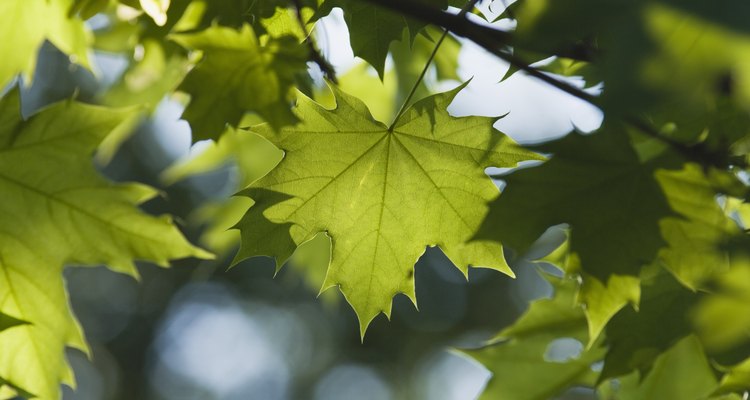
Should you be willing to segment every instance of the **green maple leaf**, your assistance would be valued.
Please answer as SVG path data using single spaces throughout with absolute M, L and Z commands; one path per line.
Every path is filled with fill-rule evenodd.
M 17 89 L 0 100 L 0 188 L 4 199 L 0 208 L 0 312 L 30 323 L 0 332 L 0 376 L 44 399 L 58 399 L 60 382 L 73 386 L 72 372 L 65 359 L 63 350 L 67 346 L 89 351 L 83 336 L 69 308 L 62 277 L 64 264 L 89 265 L 107 264 L 116 271 L 136 275 L 134 260 L 148 260 L 164 266 L 171 259 L 193 256 L 206 257 L 210 255 L 188 243 L 167 217 L 152 217 L 141 212 L 136 205 L 156 195 L 156 191 L 140 184 L 113 184 L 99 176 L 92 162 L 92 155 L 105 137 L 121 125 L 132 113 L 78 104 L 70 101 L 56 104 L 25 121 L 21 119 L 19 95 Z
M 609 322 L 619 311 L 628 305 L 638 306 L 640 299 L 640 280 L 636 277 L 624 275 L 611 275 L 607 281 L 603 282 L 592 276 L 583 275 L 581 289 L 577 300 L 584 306 L 589 328 L 589 344 L 596 340 Z
M 384 76 L 385 63 L 391 43 L 402 39 L 403 29 L 408 29 L 409 36 L 413 40 L 422 28 L 427 25 L 423 22 L 406 16 L 402 14 L 368 2 L 356 0 L 327 0 L 320 7 L 319 15 L 327 15 L 333 7 L 341 7 L 344 11 L 344 17 L 350 32 L 350 42 L 354 55 L 363 59 L 373 66 L 382 80 Z M 466 2 L 451 0 L 429 0 L 423 3 L 427 7 L 446 8 L 450 5 L 461 7 Z
M 611 274 L 637 275 L 643 265 L 651 262 L 664 243 L 658 223 L 662 217 L 674 215 L 653 175 L 654 168 L 641 162 L 629 142 L 625 132 L 603 128 L 602 132 L 585 136 L 573 133 L 559 140 L 532 147 L 542 152 L 554 153 L 552 158 L 541 166 L 517 171 L 503 177 L 507 184 L 504 195 L 495 201 L 478 237 L 483 238 L 498 234 L 504 243 L 522 253 L 550 226 L 567 223 L 571 225 L 570 250 L 579 257 L 581 269 L 605 282 Z
M 651 368 L 656 358 L 663 352 L 690 333 L 691 329 L 688 312 L 697 300 L 696 294 L 683 286 L 670 274 L 659 267 L 652 267 L 646 269 L 642 275 L 642 292 L 639 306 L 637 310 L 631 307 L 625 307 L 610 320 L 605 330 L 606 342 L 609 346 L 601 376 L 604 379 L 624 375 L 638 369 L 643 374 Z
M 681 216 L 674 218 L 667 218 L 660 222 L 662 234 L 668 245 L 660 251 L 659 257 L 664 264 L 685 286 L 696 289 L 715 273 L 730 270 L 731 258 L 723 247 L 729 239 L 740 234 L 740 230 L 735 222 L 726 216 L 715 199 L 717 191 L 712 182 L 699 165 L 692 163 L 687 163 L 679 170 L 659 170 L 655 176 L 662 186 L 670 205 Z
M 291 110 L 294 84 L 297 74 L 306 72 L 307 49 L 299 44 L 293 35 L 268 40 L 261 44 L 252 29 L 246 24 L 238 30 L 218 26 L 214 26 L 198 33 L 172 35 L 173 39 L 185 48 L 203 51 L 203 58 L 187 76 L 178 89 L 189 94 L 191 99 L 182 117 L 191 124 L 194 140 L 216 138 L 225 128 L 225 124 L 236 126 L 246 112 L 255 112 L 276 128 L 295 123 L 296 119 Z
M 496 336 L 493 343 L 483 348 L 465 352 L 490 370 L 493 374 L 481 398 L 492 399 L 542 400 L 552 398 L 569 387 L 579 385 L 594 386 L 598 373 L 591 369 L 592 365 L 604 356 L 604 349 L 595 345 L 585 350 L 576 358 L 562 362 L 549 361 L 544 358 L 552 341 L 561 338 L 573 338 L 585 344 L 587 336 L 587 326 L 582 307 L 576 301 L 578 286 L 576 280 L 567 278 L 561 279 L 545 274 L 545 278 L 554 286 L 555 293 L 553 298 L 537 300 L 531 304 L 527 312 L 513 325 L 505 329 Z
M 285 10 L 293 4 L 288 0 L 212 0 L 210 1 L 203 1 L 205 10 L 204 10 L 198 23 L 198 27 L 206 27 L 216 23 L 223 26 L 239 27 L 246 23 L 251 23 L 255 25 L 259 22 L 263 26 L 265 21 L 272 18 L 281 10 Z M 303 7 L 316 7 L 316 0 L 299 0 Z M 295 28 L 299 29 L 296 15 L 294 20 Z
M 679 341 L 656 359 L 653 368 L 644 376 L 637 372 L 620 379 L 619 388 L 615 390 L 612 397 L 605 397 L 626 400 L 655 399 L 689 399 L 694 400 L 707 399 L 717 387 L 717 382 L 715 374 L 707 360 L 700 342 L 692 335 Z
M 400 14 L 367 2 L 352 0 L 328 0 L 322 5 L 323 14 L 335 7 L 341 7 L 344 11 L 344 17 L 350 32 L 350 42 L 354 55 L 363 59 L 374 67 L 381 79 L 384 75 L 385 62 L 391 42 L 402 39 L 403 30 L 409 26 L 408 18 Z M 417 32 L 410 32 L 413 38 Z
M 31 78 L 36 66 L 37 54 L 44 41 L 48 40 L 59 49 L 65 53 L 75 58 L 75 62 L 89 68 L 87 49 L 89 36 L 82 20 L 78 18 L 68 16 L 74 0 L 2 0 L 0 4 L 0 37 L 14 39 L 5 41 L 0 48 L 0 87 L 4 87 L 16 74 L 22 73 L 27 79 Z
M 593 345 L 611 318 L 624 307 L 629 304 L 637 306 L 640 300 L 640 278 L 627 275 L 610 275 L 606 282 L 602 282 L 598 278 L 581 272 L 578 255 L 570 251 L 569 241 L 565 241 L 562 245 L 541 260 L 557 266 L 568 275 L 581 277 L 581 286 L 577 296 L 577 302 L 582 305 L 588 324 L 589 339 L 588 346 Z
M 307 98 L 301 98 L 295 111 L 301 121 L 299 125 L 276 131 L 264 124 L 253 129 L 285 152 L 284 158 L 272 172 L 254 183 L 243 193 L 257 202 L 238 225 L 242 235 L 242 244 L 237 260 L 257 255 L 273 255 L 280 264 L 289 257 L 297 246 L 321 232 L 327 232 L 333 243 L 332 258 L 322 289 L 338 286 L 357 313 L 363 334 L 370 321 L 379 313 L 390 314 L 392 297 L 402 292 L 415 301 L 413 266 L 427 246 L 439 246 L 460 270 L 466 274 L 469 266 L 482 266 L 513 274 L 503 259 L 502 246 L 496 241 L 468 241 L 487 213 L 487 202 L 497 197 L 500 192 L 483 171 L 488 166 L 511 167 L 520 161 L 539 157 L 519 147 L 510 139 L 492 128 L 495 118 L 477 117 L 453 118 L 445 110 L 460 88 L 423 99 L 405 112 L 391 129 L 374 119 L 361 101 L 336 90 L 337 109 L 327 110 Z

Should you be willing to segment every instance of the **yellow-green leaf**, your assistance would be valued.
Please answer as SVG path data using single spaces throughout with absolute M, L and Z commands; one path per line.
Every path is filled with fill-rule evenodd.
M 656 176 L 672 209 L 679 213 L 679 217 L 665 218 L 660 223 L 662 234 L 668 245 L 660 251 L 659 257 L 664 264 L 682 283 L 691 288 L 696 289 L 715 273 L 728 271 L 731 259 L 722 248 L 731 237 L 740 233 L 735 222 L 726 216 L 716 201 L 716 191 L 700 166 L 691 162 L 679 170 L 658 170 Z
M 681 340 L 657 358 L 652 369 L 644 376 L 638 372 L 621 379 L 620 388 L 615 393 L 617 399 L 628 400 L 655 399 L 674 399 L 697 400 L 706 399 L 716 389 L 717 383 L 716 378 L 705 356 L 700 342 L 692 335 Z
M 44 41 L 48 40 L 59 49 L 73 58 L 74 62 L 89 68 L 88 51 L 89 34 L 80 18 L 68 15 L 72 5 L 72 0 L 2 0 L 0 4 L 0 37 L 5 38 L 0 50 L 0 87 L 4 87 L 13 77 L 21 72 L 26 79 L 31 79 L 36 66 L 37 54 Z
M 477 117 L 453 118 L 445 110 L 460 88 L 421 100 L 404 113 L 392 129 L 373 119 L 363 102 L 337 91 L 337 109 L 327 110 L 306 98 L 301 98 L 295 111 L 301 122 L 298 126 L 275 131 L 265 124 L 252 129 L 286 152 L 276 168 L 244 191 L 257 202 L 238 225 L 242 233 L 242 246 L 237 259 L 260 255 L 274 256 L 280 264 L 291 255 L 295 247 L 321 232 L 327 232 L 333 242 L 332 259 L 322 289 L 338 286 L 357 313 L 363 331 L 378 313 L 390 314 L 392 297 L 402 292 L 415 301 L 413 265 L 428 246 L 439 246 L 465 275 L 469 266 L 484 266 L 512 274 L 504 260 L 501 245 L 496 241 L 469 241 L 487 213 L 487 202 L 497 197 L 500 192 L 483 171 L 489 166 L 512 167 L 520 161 L 539 157 L 517 146 L 512 140 L 492 128 L 495 118 Z
M 157 194 L 153 189 L 139 184 L 114 184 L 103 179 L 94 168 L 92 157 L 97 147 L 107 135 L 129 118 L 131 112 L 109 110 L 68 101 L 56 104 L 23 121 L 21 117 L 19 95 L 17 89 L 0 100 L 0 190 L 3 194 L 0 217 L 0 312 L 30 323 L 0 332 L 0 376 L 45 400 L 60 398 L 60 382 L 73 385 L 72 373 L 64 357 L 64 348 L 68 346 L 88 351 L 79 327 L 69 309 L 62 277 L 63 266 L 67 264 L 88 265 L 107 264 L 116 271 L 136 275 L 134 260 L 146 260 L 166 266 L 169 260 L 191 256 L 208 257 L 207 253 L 190 245 L 166 216 L 155 217 L 144 214 L 136 206 Z
M 590 346 L 598 338 L 611 318 L 625 306 L 630 305 L 637 307 L 640 299 L 640 280 L 636 277 L 624 275 L 610 275 L 605 284 L 593 276 L 584 276 L 579 295 L 578 300 L 584 307 L 588 323 L 589 341 Z
M 540 260 L 550 263 L 565 271 L 566 275 L 577 276 L 581 278 L 581 285 L 577 298 L 577 302 L 582 305 L 587 319 L 589 336 L 588 341 L 588 347 L 592 346 L 599 337 L 606 325 L 613 316 L 624 307 L 629 304 L 637 307 L 640 300 L 640 281 L 638 277 L 623 275 L 610 275 L 606 282 L 606 284 L 594 276 L 586 274 L 581 272 L 580 263 L 577 254 L 570 252 L 569 240 L 565 242 L 551 253 Z
M 217 26 L 213 26 L 199 33 L 174 35 L 173 39 L 185 48 L 204 52 L 202 59 L 187 76 L 178 89 L 191 95 L 191 99 L 182 117 L 190 123 L 195 141 L 208 138 L 217 138 L 227 124 L 236 126 L 246 112 L 255 112 L 276 128 L 295 123 L 296 119 L 291 109 L 296 74 L 306 71 L 307 49 L 299 44 L 295 36 L 287 36 L 260 43 L 250 26 L 244 24 L 240 30 Z

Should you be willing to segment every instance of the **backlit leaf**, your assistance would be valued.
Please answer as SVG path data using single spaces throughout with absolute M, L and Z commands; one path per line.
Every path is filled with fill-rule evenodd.
M 207 253 L 190 245 L 166 216 L 152 217 L 140 211 L 136 206 L 155 195 L 155 190 L 139 184 L 113 184 L 100 177 L 93 165 L 92 156 L 103 139 L 127 119 L 131 113 L 78 104 L 70 101 L 56 104 L 24 121 L 21 117 L 18 91 L 13 91 L 0 101 L 0 189 L 4 195 L 0 211 L 0 312 L 29 323 L 0 333 L 0 376 L 45 400 L 60 398 L 60 382 L 73 386 L 72 372 L 64 357 L 64 347 L 69 346 L 89 352 L 82 333 L 69 308 L 61 273 L 65 264 L 90 265 L 106 264 L 117 271 L 137 276 L 134 260 L 146 260 L 166 266 L 169 260 L 191 256 L 208 257 Z
M 333 7 L 341 7 L 344 11 L 344 17 L 349 28 L 351 45 L 354 55 L 362 58 L 374 67 L 381 79 L 383 78 L 385 69 L 385 62 L 392 42 L 401 40 L 405 30 L 412 41 L 426 24 L 419 20 L 411 18 L 370 2 L 355 0 L 327 0 L 321 5 L 320 15 L 327 15 Z M 428 0 L 423 2 L 424 7 L 446 8 L 450 5 L 462 7 L 465 1 Z
M 598 339 L 603 330 L 611 318 L 624 307 L 629 304 L 637 308 L 640 300 L 640 281 L 638 277 L 623 275 L 610 275 L 605 284 L 596 277 L 581 272 L 580 263 L 577 255 L 569 250 L 569 241 L 565 241 L 562 245 L 540 260 L 552 264 L 565 271 L 566 275 L 581 278 L 581 286 L 577 296 L 577 302 L 582 306 L 588 322 L 588 346 L 592 346 Z
M 715 273 L 727 271 L 732 261 L 722 248 L 730 238 L 740 233 L 736 223 L 725 215 L 716 200 L 716 192 L 710 180 L 698 165 L 691 163 L 686 165 L 680 170 L 659 170 L 656 175 L 666 195 L 671 208 L 680 213 L 681 217 L 667 218 L 660 223 L 662 234 L 669 245 L 660 251 L 659 257 L 667 268 L 685 285 L 692 288 L 698 288 Z
M 194 141 L 209 138 L 217 138 L 227 124 L 236 126 L 246 112 L 256 112 L 276 129 L 298 121 L 290 109 L 293 98 L 292 88 L 297 74 L 306 71 L 307 49 L 299 44 L 295 37 L 289 36 L 260 43 L 252 29 L 246 24 L 238 30 L 217 26 L 197 33 L 173 35 L 173 39 L 186 48 L 203 52 L 203 58 L 187 76 L 178 89 L 191 95 L 191 100 L 182 117 L 191 124 Z
M 646 375 L 635 373 L 620 380 L 620 388 L 615 391 L 617 399 L 628 400 L 655 399 L 680 399 L 693 400 L 706 399 L 717 387 L 716 378 L 703 352 L 700 342 L 692 335 L 678 342 L 667 351 L 656 359 L 653 367 Z
M 333 243 L 332 257 L 323 288 L 338 286 L 359 316 L 362 332 L 378 313 L 390 314 L 392 296 L 403 292 L 415 302 L 413 265 L 428 246 L 439 246 L 465 275 L 469 266 L 489 267 L 512 274 L 503 259 L 501 246 L 495 241 L 469 241 L 487 212 L 487 203 L 500 193 L 483 171 L 488 166 L 514 166 L 519 161 L 538 158 L 492 128 L 495 118 L 477 117 L 453 118 L 445 110 L 460 88 L 421 100 L 407 111 L 392 129 L 373 119 L 363 103 L 341 92 L 337 92 L 337 109 L 327 110 L 306 98 L 301 98 L 295 111 L 301 122 L 298 126 L 275 131 L 266 125 L 252 128 L 285 152 L 284 158 L 272 172 L 252 185 L 245 193 L 257 202 L 238 225 L 242 233 L 242 245 L 237 260 L 260 254 L 274 256 L 280 264 L 291 255 L 295 247 L 321 232 L 327 232 Z
M 677 282 L 672 275 L 661 269 L 652 267 L 642 275 L 642 287 L 641 300 L 637 310 L 631 307 L 625 307 L 611 319 L 605 330 L 606 342 L 609 347 L 602 372 L 602 379 L 620 376 L 638 370 L 643 375 L 651 368 L 657 357 L 691 332 L 691 323 L 688 316 L 688 311 L 696 303 L 697 295 Z
M 85 29 L 83 21 L 76 17 L 68 17 L 72 4 L 72 0 L 2 0 L 0 4 L 0 37 L 6 38 L 0 49 L 0 88 L 5 86 L 14 76 L 20 73 L 27 79 L 31 78 L 36 66 L 37 54 L 44 41 L 48 40 L 59 49 L 73 58 L 74 62 L 89 68 L 88 53 L 89 32 Z

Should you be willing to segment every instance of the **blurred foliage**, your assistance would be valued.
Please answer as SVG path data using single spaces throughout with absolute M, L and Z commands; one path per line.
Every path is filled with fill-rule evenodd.
M 466 2 L 442 0 L 4 0 L 0 2 L 0 88 L 0 184 L 4 197 L 0 215 L 0 398 L 83 399 L 384 398 L 471 398 L 485 385 L 484 398 L 739 399 L 750 390 L 750 268 L 748 263 L 750 103 L 750 4 L 743 0 L 551 0 L 485 1 L 459 15 Z M 534 77 L 602 109 L 605 123 L 593 133 L 573 132 L 557 140 L 521 147 L 491 127 L 498 118 L 450 116 L 448 106 L 464 87 L 436 94 L 484 65 L 459 65 L 458 58 L 467 39 L 510 64 L 503 80 L 517 74 Z M 326 58 L 324 28 L 333 9 L 342 10 L 356 64 L 338 71 Z M 525 159 L 539 163 L 492 175 L 503 182 L 502 196 L 484 173 L 486 167 L 512 168 Z M 484 364 L 486 371 L 462 357 L 438 353 L 453 346 Z M 550 287 L 551 297 L 534 300 L 519 318 L 526 301 Z M 515 283 L 503 275 L 469 266 L 488 266 L 519 277 Z M 474 391 L 450 392 L 454 382 L 470 382 Z
M 292 35 L 270 40 L 262 46 L 249 26 L 244 25 L 239 32 L 229 28 L 212 27 L 198 33 L 173 35 L 172 39 L 188 49 L 201 51 L 203 55 L 201 62 L 192 69 L 178 89 L 190 95 L 191 99 L 182 117 L 191 123 L 194 141 L 209 138 L 218 138 L 226 124 L 236 125 L 246 111 L 255 111 L 276 129 L 297 122 L 288 105 L 296 74 L 304 71 L 306 55 Z
M 545 278 L 550 281 L 555 291 L 553 299 L 537 300 L 530 305 L 528 311 L 517 320 L 514 325 L 503 330 L 492 339 L 492 343 L 485 347 L 468 353 L 486 366 L 494 375 L 488 384 L 481 398 L 492 399 L 510 398 L 523 399 L 547 399 L 558 394 L 561 388 L 577 385 L 593 386 L 597 379 L 598 373 L 591 366 L 605 354 L 604 349 L 596 343 L 577 354 L 573 353 L 571 359 L 549 359 L 554 342 L 564 338 L 580 345 L 586 340 L 587 330 L 586 319 L 582 309 L 576 306 L 577 283 L 569 278 L 560 278 L 550 275 Z

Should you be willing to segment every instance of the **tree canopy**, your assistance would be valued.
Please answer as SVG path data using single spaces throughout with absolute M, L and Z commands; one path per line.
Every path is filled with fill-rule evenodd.
M 357 315 L 362 339 L 376 315 L 390 316 L 394 297 L 402 293 L 418 306 L 414 265 L 429 247 L 437 247 L 466 278 L 473 267 L 513 276 L 519 259 L 533 262 L 554 295 L 534 301 L 522 316 L 477 348 L 459 350 L 484 365 L 491 374 L 481 399 L 549 399 L 576 387 L 589 387 L 603 399 L 742 399 L 750 390 L 750 279 L 748 180 L 750 128 L 750 3 L 742 0 L 518 0 L 510 4 L 500 0 L 3 0 L 0 4 L 0 89 L 0 186 L 4 195 L 0 214 L 0 398 L 61 399 L 61 384 L 76 386 L 65 348 L 91 353 L 83 331 L 71 309 L 63 277 L 65 266 L 102 266 L 138 278 L 136 261 L 165 266 L 188 257 L 219 265 L 229 257 L 233 268 L 248 268 L 242 261 L 259 256 L 274 257 L 277 271 L 289 263 L 315 291 L 340 291 Z M 504 109 L 493 117 L 452 115 L 447 108 L 468 83 L 458 81 L 459 51 L 471 42 L 509 65 L 504 80 L 521 73 L 599 108 L 605 119 L 593 133 L 575 129 L 560 139 L 520 145 L 495 127 Z M 116 154 L 165 97 L 181 101 L 194 143 L 205 140 L 203 153 L 168 166 L 156 184 L 117 182 L 101 173 L 119 162 Z M 121 58 L 125 71 L 93 93 L 76 93 L 33 113 L 24 108 L 24 90 L 45 74 L 39 55 L 49 44 L 65 55 L 71 65 L 98 74 L 97 57 L 106 53 Z M 142 204 L 163 194 L 154 189 L 229 166 L 236 169 L 235 197 L 216 203 L 199 228 L 145 210 Z M 343 73 L 330 64 L 318 26 L 335 9 L 342 10 L 354 55 L 366 63 Z M 581 351 L 564 360 L 549 359 L 550 346 L 562 339 L 580 342 Z M 542 254 L 532 251 L 546 232 L 565 232 L 565 241 Z M 488 167 L 506 169 L 488 177 Z

